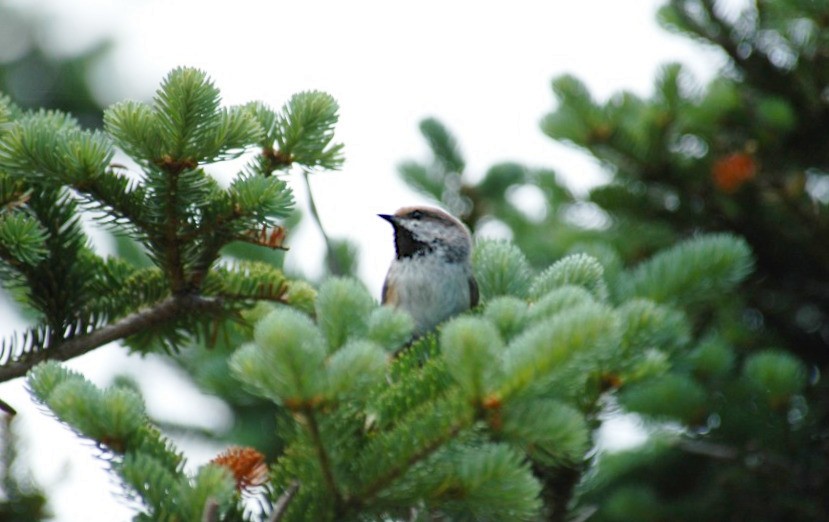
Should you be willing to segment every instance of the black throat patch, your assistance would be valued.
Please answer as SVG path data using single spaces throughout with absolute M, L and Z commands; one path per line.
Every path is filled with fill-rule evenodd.
M 415 239 L 411 231 L 403 227 L 395 226 L 395 247 L 397 259 L 410 258 L 419 255 L 423 255 L 434 250 L 433 246 L 428 243 L 422 242 Z

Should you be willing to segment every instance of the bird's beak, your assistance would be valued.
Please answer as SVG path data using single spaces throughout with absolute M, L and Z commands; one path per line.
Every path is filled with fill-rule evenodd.
M 396 217 L 394 215 L 384 214 L 378 214 L 378 218 L 379 217 L 387 221 L 393 225 L 395 225 L 396 221 Z

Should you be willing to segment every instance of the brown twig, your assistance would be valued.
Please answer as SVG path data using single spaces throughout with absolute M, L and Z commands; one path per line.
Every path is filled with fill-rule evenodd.
M 311 215 L 321 234 L 325 243 L 327 252 L 326 259 L 330 270 L 333 275 L 344 275 L 342 266 L 340 264 L 332 242 L 326 232 L 321 220 L 313 195 L 310 183 L 308 171 L 304 171 L 303 174 L 306 187 Z
M 204 509 L 202 518 L 202 522 L 218 522 L 219 518 L 219 503 L 212 497 L 207 499 Z
M 679 449 L 685 452 L 703 456 L 720 460 L 735 460 L 740 457 L 741 453 L 737 448 L 732 447 L 721 444 L 698 440 L 681 439 L 675 444 Z
M 10 417 L 14 417 L 17 413 L 17 411 L 11 405 L 4 401 L 5 400 L 0 399 L 0 411 L 2 411 L 8 415 Z
M 154 326 L 176 319 L 185 312 L 202 311 L 217 311 L 221 309 L 225 299 L 191 294 L 182 294 L 169 297 L 148 308 L 133 313 L 112 324 L 105 326 L 86 335 L 75 337 L 49 348 L 28 354 L 13 362 L 0 366 L 0 383 L 25 375 L 28 370 L 44 360 L 51 360 L 65 361 L 84 354 L 108 343 L 131 336 Z
M 339 506 L 342 502 L 342 497 L 334 479 L 332 465 L 326 449 L 323 443 L 315 414 L 312 408 L 308 407 L 303 414 L 307 421 L 311 437 L 316 450 L 326 485 L 335 501 L 335 505 Z
M 373 498 L 389 485 L 401 476 L 415 464 L 426 458 L 442 447 L 446 443 L 451 440 L 463 429 L 468 426 L 466 422 L 461 422 L 453 426 L 441 436 L 436 438 L 409 457 L 402 465 L 393 468 L 372 482 L 357 495 L 355 497 L 360 499 L 360 501 L 365 502 Z
M 183 245 L 179 237 L 180 220 L 176 208 L 178 193 L 178 185 L 179 173 L 184 169 L 178 164 L 166 163 L 162 166 L 166 169 L 167 195 L 165 203 L 165 223 L 162 240 L 165 248 L 165 273 L 169 276 L 172 292 L 177 293 L 183 290 L 186 283 L 181 249 Z
M 287 508 L 291 501 L 294 497 L 300 486 L 299 481 L 294 481 L 288 488 L 279 498 L 274 507 L 270 517 L 269 517 L 268 522 L 280 522 L 287 512 Z

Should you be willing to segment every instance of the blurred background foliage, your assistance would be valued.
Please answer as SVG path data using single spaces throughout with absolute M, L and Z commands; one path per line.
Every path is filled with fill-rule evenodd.
M 644 446 L 618 454 L 601 454 L 581 484 L 577 504 L 592 520 L 825 520 L 829 513 L 826 491 L 829 486 L 829 388 L 823 379 L 829 360 L 829 191 L 829 160 L 825 146 L 829 137 L 829 3 L 792 0 L 758 1 L 737 15 L 728 16 L 711 0 L 672 0 L 659 11 L 659 22 L 667 29 L 720 49 L 730 59 L 723 72 L 707 85 L 699 85 L 678 63 L 664 66 L 648 99 L 621 91 L 606 101 L 595 100 L 580 80 L 566 75 L 551 82 L 557 106 L 541 120 L 541 128 L 549 137 L 573 145 L 601 162 L 609 181 L 590 190 L 585 199 L 575 198 L 552 172 L 516 164 L 497 164 L 483 174 L 468 172 L 456 138 L 436 119 L 423 120 L 420 128 L 434 155 L 429 161 L 403 163 L 400 172 L 409 185 L 460 214 L 474 231 L 488 226 L 516 242 L 539 268 L 567 252 L 588 251 L 609 266 L 629 266 L 659 249 L 704 231 L 732 231 L 748 239 L 756 258 L 755 272 L 736 300 L 724 295 L 718 310 L 701 310 L 693 319 L 696 332 L 720 331 L 682 357 L 661 379 L 629 383 L 612 375 L 623 409 L 639 414 L 652 435 Z M 521 195 L 543 196 L 543 204 L 528 208 Z M 791 392 L 807 381 L 810 385 L 803 394 Z
M 36 9 L 21 9 L 0 1 L 0 90 L 11 98 L 16 104 L 25 109 L 53 109 L 69 112 L 86 128 L 99 128 L 102 124 L 102 105 L 95 97 L 90 78 L 93 68 L 108 52 L 110 41 L 99 41 L 77 55 L 57 54 L 48 34 L 50 24 L 45 14 Z
M 46 11 L 38 8 L 21 8 L 0 1 L 0 91 L 23 109 L 58 110 L 73 115 L 83 128 L 101 128 L 104 105 L 96 98 L 93 76 L 94 69 L 107 55 L 112 42 L 105 40 L 96 42 L 78 54 L 59 53 L 49 34 L 51 23 Z M 204 392 L 222 399 L 233 412 L 233 422 L 228 430 L 211 430 L 167 420 L 154 419 L 155 423 L 173 435 L 209 443 L 221 447 L 231 441 L 235 444 L 264 448 L 270 461 L 282 448 L 277 425 L 287 414 L 270 402 L 240 390 L 238 384 L 230 378 L 226 360 L 237 347 L 250 339 L 250 331 L 234 322 L 222 328 L 221 334 L 205 341 L 199 349 L 189 349 L 165 358 L 168 363 L 183 370 L 179 375 Z M 26 469 L 25 458 L 17 459 L 18 439 L 26 434 L 16 432 L 11 416 L 0 431 L 2 442 L 0 465 L 0 521 L 28 521 L 51 519 L 45 491 L 35 483 Z M 357 269 L 357 250 L 350 240 L 326 237 L 326 259 L 323 275 L 353 275 Z M 223 256 L 236 259 L 267 262 L 282 268 L 284 258 L 284 250 L 260 248 L 245 242 L 233 242 L 222 251 Z M 150 262 L 142 247 L 125 235 L 113 235 L 110 230 L 97 229 L 98 241 L 110 241 L 117 255 L 139 267 L 149 266 Z M 128 375 L 114 376 L 114 382 L 140 391 L 140 385 Z M 304 214 L 298 210 L 283 222 L 287 230 L 295 230 Z M 319 225 L 311 199 L 311 215 Z M 250 312 L 251 318 L 257 315 L 255 310 Z
M 105 54 L 109 46 L 108 41 L 101 41 L 78 55 L 57 56 L 51 48 L 47 37 L 48 22 L 37 10 L 22 10 L 0 1 L 0 90 L 23 109 L 54 109 L 72 113 L 85 128 L 101 127 L 103 106 L 95 98 L 90 81 L 90 73 L 95 65 Z M 14 430 L 13 418 L 5 417 L 0 430 L 2 453 L 0 457 L 0 520 L 14 522 L 45 520 L 50 518 L 46 494 L 33 480 L 26 468 L 25 459 L 18 459 L 18 439 L 25 435 Z
M 579 485 L 573 511 L 588 520 L 825 520 L 829 515 L 829 421 L 829 388 L 821 376 L 829 370 L 829 170 L 829 2 L 807 0 L 758 0 L 737 15 L 725 16 L 712 0 L 671 0 L 658 14 L 664 28 L 722 50 L 730 62 L 710 84 L 699 85 L 679 64 L 666 65 L 656 79 L 653 94 L 646 99 L 625 91 L 597 101 L 577 78 L 565 76 L 552 81 L 556 107 L 541 120 L 541 130 L 553 139 L 570 143 L 601 162 L 609 179 L 582 198 L 571 192 L 558 174 L 542 167 L 502 162 L 482 172 L 469 172 L 459 139 L 436 118 L 424 119 L 420 129 L 432 152 L 430 159 L 402 162 L 399 173 L 408 185 L 461 217 L 474 233 L 511 238 L 535 267 L 544 267 L 567 253 L 586 252 L 600 259 L 608 272 L 630 267 L 655 252 L 701 232 L 732 231 L 746 238 L 755 252 L 755 271 L 738 296 L 722 296 L 721 307 L 700 309 L 692 317 L 694 333 L 706 340 L 692 347 L 667 369 L 655 351 L 653 379 L 608 374 L 603 385 L 619 393 L 607 410 L 637 413 L 651 435 L 644 445 L 619 453 L 599 453 Z M 0 89 L 22 106 L 53 108 L 73 113 L 85 127 L 98 127 L 102 113 L 89 85 L 89 70 L 108 49 L 105 41 L 77 56 L 53 57 L 41 43 L 42 19 L 0 5 Z M 218 442 L 230 441 L 278 452 L 282 445 L 276 438 L 286 413 L 238 388 L 227 369 L 227 356 L 251 334 L 241 326 L 232 326 L 208 345 L 169 357 L 203 391 L 221 398 L 233 411 L 232 428 L 220 432 L 161 422 L 165 429 Z M 45 496 L 13 465 L 14 445 L 10 429 L 5 429 L 0 520 L 40 520 L 46 517 Z M 342 239 L 327 239 L 327 274 L 355 274 L 357 247 Z M 263 255 L 280 267 L 283 253 L 240 246 L 224 253 L 239 258 Z M 141 264 L 141 252 L 119 237 L 118 252 Z

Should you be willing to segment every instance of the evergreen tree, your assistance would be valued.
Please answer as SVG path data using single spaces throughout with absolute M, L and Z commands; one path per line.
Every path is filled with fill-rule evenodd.
M 764 298 L 815 300 L 792 283 L 764 286 L 773 274 L 755 237 L 724 218 L 757 219 L 762 204 L 792 216 L 770 218 L 793 238 L 802 235 L 796 206 L 765 196 L 740 202 L 753 185 L 765 190 L 765 141 L 787 136 L 763 118 L 797 113 L 781 94 L 764 113 L 747 75 L 736 66 L 702 92 L 692 92 L 678 67 L 667 67 L 652 101 L 623 94 L 601 105 L 572 77 L 554 82 L 561 104 L 542 124 L 547 133 L 586 148 L 612 169 L 613 181 L 580 203 L 548 170 L 505 164 L 493 166 L 479 183 L 469 183 L 457 141 L 434 119 L 421 126 L 435 154 L 430 164 L 406 163 L 401 170 L 408 181 L 465 217 L 473 230 L 494 219 L 510 227 L 513 242 L 478 240 L 472 260 L 483 304 L 411 344 L 411 318 L 378 304 L 353 278 L 329 277 L 315 288 L 282 274 L 279 257 L 268 263 L 238 260 L 233 249 L 243 242 L 262 251 L 280 249 L 293 204 L 284 172 L 338 168 L 342 147 L 332 142 L 338 107 L 329 95 L 315 92 L 296 94 L 278 112 L 259 103 L 222 108 L 218 91 L 203 72 L 180 67 L 166 77 L 151 104 L 123 102 L 105 111 L 103 132 L 84 131 L 71 116 L 55 111 L 26 112 L 4 98 L 0 112 L 0 247 L 4 283 L 41 321 L 29 330 L 4 339 L 0 378 L 24 375 L 35 398 L 80 435 L 94 442 L 136 506 L 136 520 L 541 520 L 726 519 L 741 518 L 818 520 L 827 512 L 818 494 L 825 483 L 825 401 L 807 368 L 821 362 L 782 326 L 765 319 Z M 120 384 L 102 390 L 58 362 L 118 339 L 134 351 L 162 353 L 189 370 L 196 382 L 232 405 L 240 423 L 228 437 L 236 444 L 191 474 L 184 471 L 185 458 L 146 412 L 138 389 Z M 719 42 L 727 35 L 771 57 L 774 26 L 808 34 L 802 3 L 763 3 L 736 22 L 720 19 L 709 2 L 672 2 L 662 19 L 685 29 L 719 26 Z M 608 414 L 617 409 L 638 413 L 653 426 L 651 444 L 627 454 L 590 457 L 591 438 Z M 144 264 L 96 255 L 76 222 L 87 212 L 132 241 L 147 255 Z M 251 159 L 227 189 L 208 175 L 209 164 L 243 154 Z M 543 216 L 527 215 L 509 194 L 522 185 L 541 190 L 549 204 Z M 808 164 L 810 182 L 796 194 L 817 207 L 816 220 L 825 218 L 818 162 Z M 602 206 L 609 225 L 588 227 L 574 217 L 585 205 Z M 115 145 L 132 157 L 141 170 L 130 174 L 110 161 Z M 716 85 L 731 85 L 732 113 L 716 96 Z M 732 147 L 740 133 L 756 133 L 738 151 Z M 821 279 L 804 271 L 787 276 L 811 278 L 817 291 Z M 693 210 L 714 203 L 700 219 Z M 811 144 L 801 135 L 789 145 Z M 695 199 L 685 191 L 703 186 Z
M 540 122 L 545 134 L 576 146 L 600 161 L 610 176 L 609 182 L 591 190 L 585 202 L 575 200 L 550 172 L 514 164 L 495 165 L 477 182 L 471 182 L 454 137 L 436 120 L 424 120 L 421 128 L 435 155 L 430 163 L 407 162 L 400 167 L 403 177 L 414 187 L 463 214 L 472 229 L 494 220 L 506 225 L 534 265 L 542 267 L 565 252 L 587 252 L 604 262 L 606 272 L 619 273 L 673 244 L 704 233 L 732 232 L 746 238 L 755 256 L 755 270 L 737 296 L 717 296 L 718 307 L 707 311 L 691 304 L 690 325 L 698 342 L 688 344 L 679 357 L 657 361 L 666 367 L 655 378 L 632 381 L 619 374 L 611 378 L 620 408 L 641 415 L 653 435 L 645 446 L 619 455 L 602 455 L 580 486 L 576 508 L 592 515 L 590 520 L 825 520 L 829 514 L 825 492 L 829 486 L 828 410 L 829 390 L 820 378 L 829 364 L 829 301 L 829 248 L 823 239 L 829 232 L 829 168 L 822 144 L 827 140 L 827 4 L 808 1 L 758 1 L 729 17 L 711 0 L 673 0 L 658 13 L 665 27 L 721 49 L 731 59 L 721 74 L 706 86 L 698 86 L 679 64 L 665 66 L 656 81 L 654 95 L 647 100 L 624 91 L 605 102 L 595 101 L 580 80 L 568 75 L 552 81 L 558 107 Z M 522 186 L 540 187 L 547 201 L 544 216 L 529 216 L 506 195 Z M 672 259 L 657 256 L 664 264 L 660 270 L 683 270 L 690 281 L 699 278 L 680 256 Z M 683 299 L 679 288 L 669 284 L 644 295 L 657 301 Z M 618 280 L 618 289 L 640 287 L 649 277 L 634 270 Z M 586 228 L 577 216 L 587 207 L 594 225 Z
M 631 270 L 584 253 L 571 254 L 537 271 L 514 243 L 479 241 L 473 263 L 485 303 L 477 310 L 453 320 L 393 358 L 411 339 L 411 318 L 377 304 L 360 283 L 350 278 L 329 278 L 315 291 L 271 265 L 221 259 L 221 248 L 237 240 L 280 249 L 284 231 L 279 221 L 292 207 L 291 192 L 279 173 L 292 166 L 307 169 L 339 167 L 341 146 L 332 142 L 338 106 L 326 93 L 298 93 L 277 112 L 259 103 L 222 109 L 218 91 L 201 71 L 183 68 L 170 72 L 150 104 L 123 102 L 105 111 L 105 132 L 82 131 L 70 116 L 51 111 L 23 112 L 5 100 L 0 148 L 4 208 L 0 233 L 5 279 L 20 300 L 39 313 L 42 323 L 6 341 L 0 375 L 7 379 L 25 374 L 33 395 L 80 435 L 96 443 L 138 507 L 137 520 L 336 520 L 420 518 L 563 520 L 601 415 L 618 382 L 642 383 L 678 397 L 683 417 L 694 420 L 706 397 L 692 379 L 665 375 L 671 363 L 691 347 L 708 341 L 691 327 L 696 317 L 722 314 L 728 303 L 713 298 L 730 292 L 751 270 L 752 256 L 744 240 L 724 234 L 695 237 L 663 250 Z M 257 413 L 274 433 L 259 438 L 256 447 L 233 447 L 190 475 L 184 472 L 184 457 L 146 415 L 140 393 L 126 385 L 102 389 L 57 363 L 119 338 L 135 351 L 202 352 L 191 341 L 228 337 L 212 366 L 192 366 L 240 404 L 255 396 L 271 405 Z M 149 255 L 148 267 L 94 254 L 77 224 L 79 211 L 95 210 L 98 219 L 140 243 Z M 219 187 L 204 170 L 209 164 L 254 149 L 258 150 L 228 188 Z M 110 162 L 114 144 L 131 156 L 142 170 L 131 178 Z

